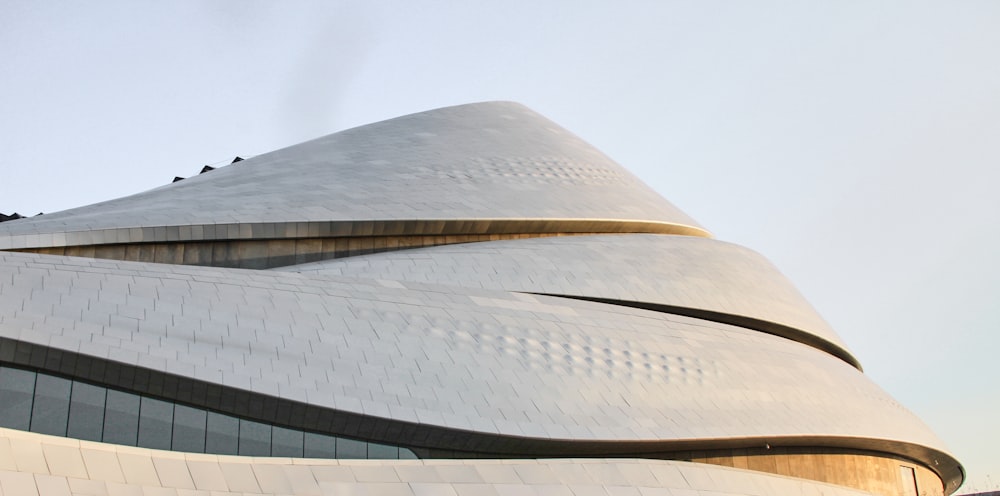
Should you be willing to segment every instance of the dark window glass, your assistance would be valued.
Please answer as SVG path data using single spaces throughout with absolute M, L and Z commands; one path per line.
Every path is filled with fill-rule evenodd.
M 270 456 L 271 452 L 271 426 L 266 424 L 241 419 L 239 422 L 239 455 L 260 456 Z
M 141 398 L 138 440 L 138 445 L 143 447 L 169 450 L 171 445 L 173 414 L 173 403 L 145 397 Z
M 74 381 L 72 387 L 67 435 L 72 438 L 96 441 L 101 441 L 104 421 L 106 389 L 101 387 Z
M 337 443 L 337 453 L 336 458 L 347 459 L 363 459 L 367 458 L 367 443 L 350 439 L 342 438 L 338 438 Z
M 46 434 L 61 436 L 66 435 L 72 381 L 58 377 L 42 374 L 38 374 L 36 381 L 30 431 Z
M 0 367 L 0 426 L 23 430 L 28 430 L 30 423 L 33 395 L 36 373 L 14 368 Z
M 80 382 L 0 365 L 0 426 L 80 439 L 166 450 L 259 456 L 362 459 L 417 459 L 416 455 L 409 449 L 301 431 L 248 420 Z
M 336 458 L 336 437 L 308 432 L 304 434 L 304 457 L 311 458 L 326 458 L 331 459 Z
M 109 443 L 135 446 L 137 442 L 140 397 L 133 394 L 112 390 L 108 390 L 106 401 L 106 408 L 103 435 L 103 441 Z
M 213 412 L 207 412 L 207 426 L 205 452 L 215 454 L 237 454 L 238 450 L 239 420 L 233 417 Z
M 193 452 L 198 453 L 205 452 L 206 436 L 206 411 L 181 405 L 175 405 L 172 444 L 172 449 L 176 451 Z
M 368 443 L 368 458 L 373 459 L 399 459 L 399 447 L 375 443 Z
M 271 439 L 272 443 L 271 448 L 271 456 L 303 457 L 303 432 L 295 430 L 274 426 L 272 429 Z

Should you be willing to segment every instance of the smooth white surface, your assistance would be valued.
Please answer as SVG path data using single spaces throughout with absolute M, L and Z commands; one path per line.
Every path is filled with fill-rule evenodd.
M 164 185 L 176 175 L 192 176 L 206 163 L 227 163 L 235 155 L 253 155 L 346 128 L 444 105 L 498 99 L 521 101 L 571 130 L 631 170 L 722 239 L 753 248 L 776 263 L 857 353 L 868 374 L 921 416 L 951 445 L 970 471 L 969 489 L 1000 490 L 1000 430 L 993 428 L 1000 405 L 1000 374 L 994 366 L 1000 325 L 1000 275 L 999 180 L 1000 5 L 991 0 L 898 2 L 644 2 L 634 3 L 528 2 L 412 3 L 248 2 L 60 4 L 13 0 L 0 9 L 0 151 L 0 212 L 53 212 Z
M 758 496 L 777 494 L 795 496 L 860 496 L 868 493 L 828 484 L 713 465 L 657 460 L 603 459 L 386 461 L 382 460 L 320 460 L 281 458 L 261 458 L 179 453 L 86 442 L 0 428 L 0 494 L 15 496 L 112 495 L 151 494 L 166 496 L 341 495 L 349 494 L 407 496 L 544 495 L 557 494 L 581 496 L 620 494 L 687 496 L 694 494 L 716 494 Z
M 508 102 L 484 102 L 430 110 L 359 127 L 287 147 L 155 189 L 47 215 L 0 223 L 0 248 L 19 246 L 8 239 L 27 236 L 27 246 L 59 246 L 62 234 L 84 232 L 84 240 L 66 239 L 65 244 L 123 242 L 116 233 L 102 237 L 104 229 L 227 224 L 284 223 L 315 221 L 506 220 L 538 219 L 543 220 L 613 220 L 644 221 L 700 229 L 697 223 L 612 160 L 565 129 L 520 104 Z M 187 240 L 227 238 L 205 234 Z M 139 237 L 128 242 L 153 241 Z
M 296 273 L 95 260 L 71 257 L 0 252 L 0 336 L 319 406 L 395 420 L 493 434 L 544 439 L 650 441 L 811 436 L 896 441 L 948 452 L 943 443 L 918 419 L 851 365 L 809 346 L 759 332 L 697 319 L 598 303 L 493 290 L 337 276 L 312 277 Z M 885 449 L 906 455 L 891 443 Z
M 576 296 L 681 307 L 751 318 L 790 327 L 802 333 L 814 336 L 840 349 L 842 358 L 851 354 L 839 337 L 780 272 L 762 256 L 744 247 L 701 237 L 639 234 L 556 237 L 470 243 L 405 250 L 335 259 L 273 269 L 301 273 L 313 276 L 332 275 L 436 283 L 456 286 L 564 296 Z

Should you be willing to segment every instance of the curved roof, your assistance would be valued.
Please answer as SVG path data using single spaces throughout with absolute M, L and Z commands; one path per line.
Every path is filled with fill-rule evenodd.
M 377 460 L 332 460 L 246 457 L 203 454 L 178 454 L 164 451 L 64 439 L 39 434 L 0 428 L 0 439 L 5 449 L 0 468 L 4 471 L 6 492 L 21 494 L 85 494 L 151 494 L 203 496 L 212 495 L 270 496 L 281 495 L 375 494 L 438 496 L 477 494 L 595 494 L 623 493 L 631 489 L 631 494 L 729 494 L 807 496 L 866 496 L 870 493 L 830 484 L 712 465 L 662 460 L 627 459 L 501 460 Z
M 88 206 L 0 224 L 0 249 L 93 244 L 168 241 L 171 233 L 154 229 L 169 226 L 199 226 L 196 230 L 189 229 L 186 241 L 241 238 L 240 229 L 200 229 L 221 224 L 232 226 L 299 223 L 333 223 L 335 229 L 357 234 L 358 226 L 379 222 L 412 222 L 406 234 L 421 234 L 420 227 L 434 228 L 432 221 L 512 221 L 538 224 L 531 229 L 555 232 L 618 231 L 614 224 L 631 224 L 630 230 L 708 235 L 697 223 L 605 155 L 561 127 L 521 105 L 507 102 L 489 102 L 437 109 L 350 129 L 252 158 L 149 191 Z
M 652 448 L 690 441 L 746 439 L 838 439 L 852 447 L 893 452 L 917 458 L 933 467 L 936 459 L 957 467 L 939 439 L 920 421 L 857 370 L 838 359 L 800 343 L 725 324 L 631 308 L 554 297 L 394 281 L 215 268 L 104 261 L 55 256 L 0 253 L 0 337 L 108 359 L 278 398 L 394 421 L 490 435 L 558 441 L 636 443 Z
M 769 262 L 750 250 L 709 239 L 705 230 L 614 162 L 567 131 L 518 104 L 497 102 L 444 108 L 359 127 L 266 154 L 143 193 L 62 212 L 0 224 L 0 249 L 87 253 L 137 251 L 194 247 L 250 259 L 274 247 L 277 263 L 292 263 L 300 245 L 316 258 L 359 254 L 378 237 L 384 249 L 403 249 L 407 237 L 428 237 L 427 244 L 456 243 L 473 239 L 510 239 L 364 256 L 269 271 L 86 259 L 64 256 L 0 252 L 0 360 L 163 396 L 168 382 L 177 401 L 290 425 L 370 440 L 437 450 L 503 455 L 632 454 L 784 444 L 818 449 L 832 447 L 884 452 L 922 462 L 953 489 L 962 477 L 961 466 L 924 424 L 864 376 L 842 341 Z M 603 234 L 591 236 L 515 239 L 562 234 Z
M 313 275 L 335 275 L 455 285 L 465 287 L 560 295 L 632 304 L 732 323 L 795 339 L 828 351 L 854 365 L 859 365 L 839 337 L 792 285 L 770 262 L 756 252 L 737 245 L 699 237 L 638 234 L 555 237 L 458 244 L 357 256 L 273 269 Z

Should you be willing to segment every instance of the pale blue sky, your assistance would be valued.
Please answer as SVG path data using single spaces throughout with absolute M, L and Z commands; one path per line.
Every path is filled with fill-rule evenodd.
M 103 2 L 43 2 L 7 0 L 0 5 L 0 212 L 51 212 L 144 190 L 199 171 L 202 165 L 272 150 L 345 128 L 436 107 L 485 100 L 513 100 L 527 104 L 605 151 L 723 239 L 753 248 L 776 262 L 840 333 L 874 379 L 935 429 L 970 471 L 965 490 L 994 488 L 1000 481 L 1000 370 L 996 365 L 1000 343 L 1000 97 L 1000 2 L 511 2 Z

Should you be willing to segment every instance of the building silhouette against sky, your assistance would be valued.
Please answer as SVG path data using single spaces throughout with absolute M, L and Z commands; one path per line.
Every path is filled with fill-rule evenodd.
M 637 490 L 675 495 L 690 490 L 751 494 L 950 494 L 964 478 L 960 464 L 923 423 L 867 379 L 852 352 L 773 265 L 749 249 L 719 240 L 612 160 L 557 125 L 517 104 L 497 102 L 450 107 L 366 125 L 231 164 L 139 194 L 61 212 L 0 223 L 0 424 L 0 488 L 7 494 L 137 491 L 273 494 L 526 494 L 614 494 Z

